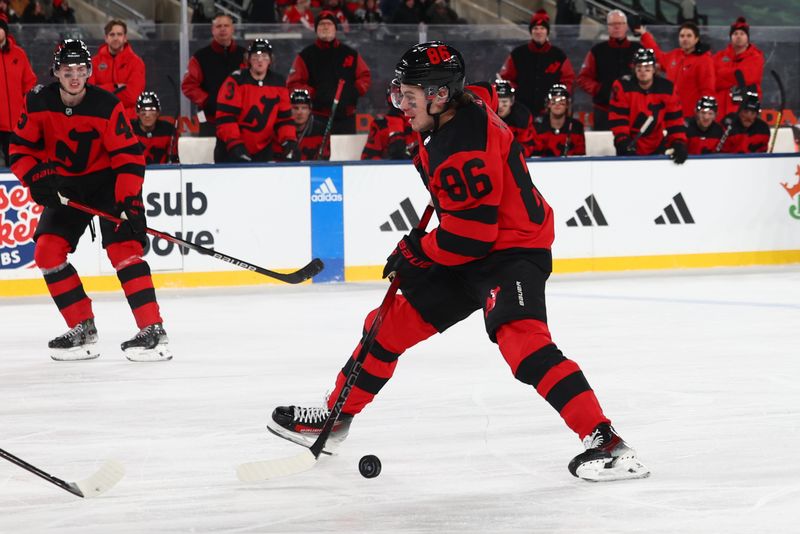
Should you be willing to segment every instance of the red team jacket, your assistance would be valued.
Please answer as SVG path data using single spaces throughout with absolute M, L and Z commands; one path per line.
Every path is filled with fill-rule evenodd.
M 139 118 L 131 121 L 133 130 L 143 147 L 145 159 L 147 165 L 173 163 L 178 163 L 177 147 L 178 143 L 178 133 L 175 128 L 174 124 L 164 120 L 157 120 L 154 129 L 149 132 L 145 132 L 140 125 Z
M 746 130 L 738 118 L 738 113 L 731 113 L 723 119 L 723 124 L 727 126 L 729 123 L 732 127 L 728 137 L 722 148 L 722 152 L 727 153 L 763 153 L 767 152 L 770 139 L 770 129 L 766 122 L 759 118 Z
M 405 154 L 407 148 L 414 140 L 413 132 L 408 121 L 400 110 L 393 107 L 384 115 L 378 115 L 370 126 L 367 140 L 362 152 L 361 160 L 371 159 L 375 160 L 384 159 L 410 159 Z
M 760 101 L 762 97 L 762 90 L 761 85 L 765 59 L 762 51 L 751 43 L 748 48 L 739 55 L 735 55 L 731 45 L 716 53 L 713 58 L 716 77 L 715 95 L 718 103 L 718 116 L 723 117 L 732 112 L 738 111 L 738 104 L 733 101 L 730 92 L 732 87 L 738 86 L 735 73 L 738 69 L 742 72 L 746 86 L 757 91 Z
M 23 106 L 24 95 L 36 85 L 37 79 L 32 69 L 28 58 L 23 49 L 16 45 L 11 38 L 7 35 L 6 43 L 0 50 L 0 80 L 5 82 L 0 84 L 0 132 L 11 132 L 16 124 Z
M 695 155 L 715 153 L 721 152 L 722 148 L 719 144 L 723 134 L 723 128 L 716 122 L 712 122 L 708 129 L 704 131 L 699 128 L 697 124 L 696 118 L 693 117 L 686 120 L 688 145 L 687 150 L 689 155 Z
M 486 109 L 482 102 L 474 102 L 459 108 L 454 117 L 431 135 L 423 139 L 419 133 L 414 133 L 419 145 L 419 171 L 432 197 L 440 222 L 439 226 L 423 237 L 421 243 L 424 253 L 435 262 L 447 266 L 461 265 L 484 257 L 492 252 L 514 248 L 550 250 L 554 237 L 552 210 L 533 184 L 521 150 L 511 131 L 495 113 Z
M 551 126 L 548 114 L 535 118 L 534 125 L 536 130 L 537 142 L 533 156 L 548 157 L 557 157 L 583 155 L 586 153 L 584 127 L 580 121 L 567 116 L 563 129 L 555 130 Z M 567 153 L 564 155 L 564 149 L 568 139 Z
M 87 85 L 85 97 L 79 105 L 68 109 L 61 101 L 58 81 L 47 86 L 36 88 L 27 95 L 24 109 L 11 141 L 11 165 L 13 173 L 26 185 L 30 184 L 39 173 L 46 172 L 51 165 L 58 175 L 86 179 L 107 174 L 111 177 L 116 176 L 115 199 L 120 202 L 129 196 L 140 195 L 144 177 L 145 163 L 141 145 L 133 132 L 120 101 L 116 96 L 92 85 Z
M 680 48 L 667 52 L 661 50 L 653 37 L 648 31 L 641 35 L 641 43 L 644 47 L 653 49 L 657 59 L 667 79 L 673 82 L 676 92 L 680 99 L 684 117 L 694 116 L 696 103 L 701 96 L 714 96 L 716 92 L 714 63 L 710 51 L 696 52 L 687 54 Z
M 546 105 L 545 98 L 552 84 L 561 83 L 567 86 L 568 91 L 572 92 L 572 87 L 575 80 L 575 72 L 569 59 L 561 49 L 552 45 L 549 41 L 540 46 L 532 40 L 525 45 L 518 46 L 513 50 L 504 63 L 499 73 L 500 78 L 509 81 L 517 89 L 516 101 L 522 103 L 533 113 L 537 114 L 543 111 Z
M 246 151 L 251 155 L 257 154 L 276 141 L 279 145 L 288 140 L 296 140 L 295 126 L 291 118 L 291 105 L 283 77 L 269 70 L 263 81 L 257 81 L 251 75 L 249 69 L 235 72 L 225 79 L 218 93 L 216 119 L 217 137 L 224 142 L 228 151 L 237 145 L 244 144 Z
M 680 102 L 675 94 L 672 82 L 659 76 L 655 76 L 652 86 L 646 91 L 641 89 L 636 78 L 630 75 L 626 75 L 613 83 L 609 110 L 609 122 L 616 141 L 627 136 L 633 139 L 648 116 L 653 115 L 655 119 L 649 128 L 649 132 L 642 136 L 637 142 L 637 155 L 651 155 L 671 146 L 675 143 L 687 141 Z M 663 130 L 668 133 L 664 138 Z
M 92 75 L 89 80 L 90 83 L 115 94 L 121 101 L 128 117 L 130 120 L 136 116 L 135 109 L 136 100 L 145 87 L 145 66 L 143 61 L 138 55 L 134 53 L 129 43 L 126 43 L 123 48 L 116 56 L 112 56 L 108 49 L 108 45 L 104 44 L 92 58 Z

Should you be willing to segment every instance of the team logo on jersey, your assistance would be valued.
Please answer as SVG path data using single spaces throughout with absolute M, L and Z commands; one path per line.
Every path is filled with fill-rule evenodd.
M 656 217 L 654 221 L 656 225 L 673 224 L 694 224 L 695 222 L 691 213 L 681 193 L 680 192 L 672 198 L 673 202 L 666 206 L 663 211 L 663 214 Z
M 800 165 L 798 165 L 795 174 L 798 178 L 797 183 L 790 187 L 787 182 L 781 182 L 781 186 L 786 190 L 792 200 L 796 197 L 796 202 L 789 207 L 789 213 L 792 218 L 800 220 Z
M 28 189 L 15 180 L 10 181 L 0 181 L 0 269 L 16 269 L 30 267 L 34 264 L 34 253 L 35 243 L 33 237 L 38 224 L 43 207 L 33 202 Z
M 73 114 L 73 110 L 71 107 L 67 107 L 66 109 L 65 107 L 65 113 L 67 116 L 71 116 Z
M 501 289 L 499 285 L 493 289 L 489 290 L 489 295 L 487 298 L 484 310 L 485 317 L 488 317 L 488 314 L 495 308 L 497 296 Z
M 311 202 L 342 202 L 343 196 L 338 191 L 333 181 L 330 177 L 327 177 L 314 191 L 311 196 Z
M 103 62 L 98 65 L 99 70 L 106 70 L 108 67 L 108 65 L 104 62 Z

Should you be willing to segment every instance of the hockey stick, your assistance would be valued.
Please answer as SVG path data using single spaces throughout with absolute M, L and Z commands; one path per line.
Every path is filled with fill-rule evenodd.
M 351 370 L 345 378 L 345 382 L 317 439 L 311 446 L 295 456 L 277 459 L 251 462 L 238 465 L 236 470 L 238 479 L 243 482 L 257 482 L 300 473 L 310 469 L 315 465 L 350 393 L 361 371 L 363 362 L 371 349 L 385 316 L 394 299 L 400 285 L 400 277 L 395 276 L 392 281 L 367 333 L 361 342 L 361 346 Z M 434 208 L 430 203 L 426 208 L 416 228 L 421 231 L 426 228 L 432 216 Z
M 638 132 L 628 145 L 628 150 L 636 150 L 636 145 L 638 141 L 647 131 L 647 130 L 654 121 L 654 115 L 648 115 Z
M 311 262 L 300 269 L 286 274 L 266 269 L 242 260 L 184 240 L 167 233 L 146 227 L 145 232 L 185 248 L 187 248 L 248 270 L 291 284 L 296 284 L 306 281 L 322 271 L 324 264 L 320 259 L 314 258 Z M 118 225 L 127 219 L 124 213 L 119 217 L 106 213 L 65 197 L 59 193 L 59 197 L 62 204 L 113 222 Z
M 729 117 L 724 120 L 726 128 L 717 145 L 714 152 L 718 154 L 722 150 L 724 145 L 733 129 L 733 120 Z
M 780 100 L 779 108 L 776 122 L 770 142 L 768 152 L 772 154 L 778 133 L 780 127 L 785 106 L 785 90 L 781 79 L 775 70 L 771 70 L 770 72 L 778 85 Z
M 568 127 L 567 127 L 565 143 L 564 143 L 561 156 L 566 158 L 571 147 L 570 138 L 572 130 L 572 114 L 570 113 L 567 118 Z
M 106 461 L 101 468 L 88 478 L 75 482 L 69 482 L 56 477 L 32 465 L 0 448 L 0 457 L 5 459 L 45 480 L 50 483 L 59 487 L 70 493 L 82 498 L 94 498 L 109 490 L 121 480 L 125 473 L 124 467 L 118 462 L 111 460 Z
M 345 83 L 345 79 L 339 79 L 337 87 L 332 104 L 330 116 L 326 125 L 320 147 L 318 151 L 316 159 L 320 160 L 324 152 L 325 144 L 330 136 L 334 118 Z
M 176 112 L 173 125 L 174 129 L 171 137 L 167 155 L 168 161 L 170 163 L 179 163 L 178 146 L 178 137 L 179 133 L 178 131 L 180 116 L 180 93 L 177 84 L 172 76 L 168 75 L 167 78 L 173 89 L 176 99 Z

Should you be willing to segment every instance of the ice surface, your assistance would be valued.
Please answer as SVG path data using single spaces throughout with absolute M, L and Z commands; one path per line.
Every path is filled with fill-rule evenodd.
M 515 381 L 495 347 L 487 340 L 479 314 L 410 351 L 401 360 L 394 378 L 354 423 L 340 453 L 299 476 L 256 485 L 240 484 L 233 471 L 238 463 L 296 454 L 297 446 L 274 437 L 264 427 L 275 404 L 320 402 L 359 337 L 365 312 L 379 304 L 387 286 L 382 283 L 158 292 L 175 360 L 163 363 L 126 362 L 118 346 L 136 330 L 122 292 L 97 296 L 94 301 L 102 353 L 97 361 L 67 363 L 50 361 L 45 342 L 66 329 L 50 299 L 0 299 L 0 446 L 62 479 L 81 480 L 110 457 L 124 463 L 128 475 L 108 493 L 91 501 L 81 500 L 4 461 L 0 461 L 0 533 L 340 532 L 745 533 L 796 533 L 800 522 L 800 337 L 800 268 L 765 270 L 749 269 L 601 277 L 555 276 L 549 286 L 549 321 L 554 338 L 565 354 L 579 362 L 616 427 L 654 473 L 650 479 L 603 484 L 586 483 L 572 477 L 565 466 L 582 447 L 553 410 L 531 388 Z M 358 475 L 357 462 L 363 454 L 378 454 L 384 466 L 379 478 L 368 480 Z

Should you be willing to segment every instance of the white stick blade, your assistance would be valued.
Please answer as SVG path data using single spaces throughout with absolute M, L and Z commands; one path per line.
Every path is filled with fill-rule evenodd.
M 125 470 L 122 464 L 113 460 L 108 460 L 103 465 L 96 473 L 85 479 L 74 483 L 81 492 L 84 498 L 93 498 L 98 496 L 107 491 L 117 484 L 124 476 Z
M 317 459 L 310 450 L 306 449 L 301 453 L 292 457 L 270 460 L 259 461 L 240 464 L 236 470 L 238 479 L 243 482 L 259 482 L 268 480 L 279 477 L 294 475 L 311 469 L 316 463 Z

